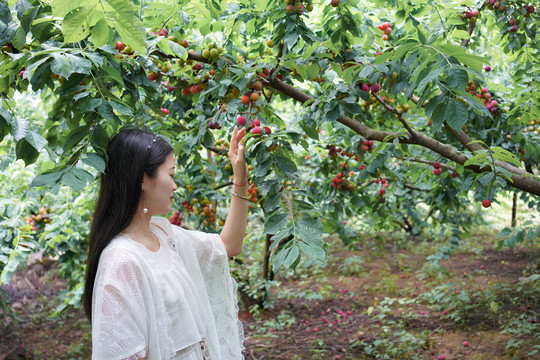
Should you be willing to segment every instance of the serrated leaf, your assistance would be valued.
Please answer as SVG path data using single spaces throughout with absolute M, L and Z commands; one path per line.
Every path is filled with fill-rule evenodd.
M 477 71 L 481 71 L 483 64 L 486 60 L 484 58 L 479 56 L 470 54 L 466 52 L 462 47 L 458 45 L 449 44 L 446 44 L 435 47 L 440 51 L 446 54 L 454 57 L 459 60 L 463 64 L 465 64 Z
M 18 0 L 16 4 L 16 6 L 17 16 L 19 20 L 22 20 L 24 15 L 32 6 L 32 4 L 25 0 Z
M 287 268 L 291 268 L 295 269 L 293 265 L 299 261 L 300 257 L 300 252 L 298 246 L 294 245 L 293 245 L 287 253 L 282 263 L 282 265 L 286 267 Z
M 109 36 L 109 28 L 105 19 L 101 18 L 92 28 L 91 33 L 91 38 L 93 43 L 95 47 L 100 47 L 106 44 L 108 40 Z
M 470 37 L 469 33 L 468 32 L 464 30 L 454 29 L 450 35 L 452 38 L 460 40 L 463 39 L 469 39 Z
M 40 134 L 30 130 L 25 136 L 25 139 L 38 151 L 39 151 L 44 147 L 47 145 L 47 140 L 40 135 Z
M 81 57 L 67 53 L 56 53 L 52 55 L 54 59 L 51 64 L 51 71 L 58 75 L 68 79 L 71 74 L 76 73 L 90 74 L 90 72 L 92 65 L 90 61 Z
M 83 5 L 89 5 L 97 1 L 95 0 L 53 0 L 51 4 L 52 13 L 53 17 L 58 17 L 62 18 L 71 11 Z
M 446 103 L 438 103 L 432 113 L 431 117 L 432 123 L 432 127 L 435 132 L 439 131 L 442 127 L 444 121 L 446 110 Z
M 15 140 L 18 141 L 25 137 L 27 134 L 29 130 L 29 122 L 25 119 L 22 118 L 18 116 L 15 116 L 15 120 L 13 123 L 12 135 Z
M 90 33 L 90 29 L 87 21 L 90 14 L 95 8 L 96 4 L 86 6 L 82 6 L 75 9 L 66 14 L 62 23 L 62 31 L 64 38 L 64 43 L 74 43 L 85 39 Z
M 130 116 L 134 115 L 133 114 L 132 110 L 127 106 L 123 104 L 113 101 L 109 101 L 108 103 L 117 111 L 122 114 Z
M 111 21 L 107 17 L 108 25 L 116 29 L 124 43 L 130 46 L 134 50 L 144 55 L 146 52 L 145 42 L 146 34 L 146 30 L 143 23 L 136 16 L 133 5 L 129 0 L 109 0 L 108 2 L 114 9 L 116 13 Z
M 94 168 L 102 174 L 105 170 L 106 164 L 105 160 L 95 153 L 88 153 L 80 160 L 84 163 Z
M 460 130 L 466 124 L 468 120 L 468 109 L 459 101 L 454 99 L 447 104 L 445 112 L 445 119 L 450 127 L 456 130 Z
M 493 179 L 495 177 L 495 173 L 494 172 L 490 172 L 488 173 L 483 175 L 479 177 L 480 184 L 481 182 L 483 186 L 487 186 Z
M 287 220 L 288 214 L 286 213 L 275 213 L 266 221 L 264 231 L 265 234 L 275 234 L 284 227 L 286 226 L 288 219 Z
M 13 45 L 16 49 L 21 50 L 23 49 L 26 43 L 26 33 L 22 27 L 19 27 L 15 32 L 11 41 Z
M 453 69 L 449 71 L 448 76 L 448 86 L 453 89 L 458 91 L 462 91 L 467 85 L 468 81 L 468 74 L 465 70 L 459 69 Z
M 12 19 L 11 11 L 10 10 L 7 4 L 7 2 L 3 1 L 1 2 L 0 3 L 0 21 L 7 25 L 8 24 L 9 24 Z
M 480 164 L 485 163 L 487 158 L 487 154 L 483 153 L 478 153 L 480 154 L 477 154 L 473 157 L 467 160 L 463 165 L 464 167 L 474 164 Z
M 521 167 L 521 163 L 519 159 L 513 154 L 507 150 L 504 149 L 500 147 L 493 147 L 492 149 L 493 153 L 493 157 L 497 159 L 505 162 L 509 162 L 513 164 L 518 167 Z

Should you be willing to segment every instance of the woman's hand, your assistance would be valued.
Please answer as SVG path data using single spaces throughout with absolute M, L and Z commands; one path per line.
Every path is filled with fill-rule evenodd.
M 242 141 L 246 133 L 246 127 L 239 130 L 237 126 L 235 126 L 231 138 L 230 142 L 230 146 L 228 155 L 233 169 L 234 177 L 234 181 L 238 183 L 246 183 L 248 178 L 248 171 L 244 156 L 245 147 Z

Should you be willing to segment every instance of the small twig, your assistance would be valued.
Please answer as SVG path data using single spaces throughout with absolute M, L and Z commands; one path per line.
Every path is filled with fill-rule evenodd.
M 398 118 L 402 124 L 411 135 L 411 139 L 417 135 L 414 131 L 406 121 L 403 117 L 403 112 L 400 111 L 396 109 L 388 104 L 383 100 L 375 93 L 372 92 L 371 95 L 380 103 L 381 103 L 386 110 L 391 112 L 397 115 Z

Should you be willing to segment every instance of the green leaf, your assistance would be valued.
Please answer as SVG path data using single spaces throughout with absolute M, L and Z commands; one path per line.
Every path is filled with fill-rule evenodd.
M 281 229 L 286 226 L 286 225 L 288 221 L 288 214 L 286 213 L 275 213 L 266 221 L 264 231 L 265 234 L 275 234 Z
M 133 114 L 132 109 L 127 106 L 123 104 L 113 101 L 109 101 L 109 103 L 114 109 L 120 113 L 125 115 L 132 116 Z
M 26 166 L 36 161 L 39 155 L 39 153 L 34 146 L 27 141 L 25 137 L 17 142 L 16 147 L 16 155 L 17 159 L 21 159 L 24 161 Z
M 138 18 L 136 15 L 133 4 L 128 0 L 109 0 L 108 3 L 113 7 L 117 14 L 113 15 L 112 19 L 107 18 L 107 21 L 110 26 L 116 29 L 125 44 L 129 45 L 132 49 L 141 54 L 146 54 L 145 42 L 146 36 L 146 30 L 143 23 Z
M 62 183 L 68 186 L 77 191 L 81 191 L 85 188 L 86 182 L 82 179 L 75 175 L 76 174 L 72 171 L 67 171 L 69 172 L 64 173 L 61 179 Z
M 28 1 L 24 0 L 18 0 L 16 6 L 17 16 L 19 20 L 22 20 L 24 16 L 24 14 L 33 6 Z
M 467 160 L 463 165 L 464 167 L 474 164 L 482 164 L 488 161 L 487 160 L 488 155 L 485 153 L 478 153 L 473 157 Z
M 316 128 L 306 125 L 305 121 L 300 121 L 298 124 L 310 138 L 317 140 L 319 140 L 319 134 Z M 317 125 L 313 122 L 311 123 L 315 126 Z
M 102 18 L 94 25 L 91 31 L 91 36 L 94 46 L 99 47 L 104 45 L 107 43 L 109 36 L 109 28 L 105 19 L 106 18 Z
M 26 11 L 23 16 L 21 20 L 21 27 L 24 29 L 25 33 L 31 32 L 30 31 L 31 25 L 35 18 L 35 17 L 41 6 L 34 6 Z
M 450 36 L 455 39 L 459 40 L 464 39 L 469 39 L 470 37 L 469 33 L 468 32 L 464 30 L 455 29 L 451 32 Z
M 435 47 L 440 51 L 446 54 L 454 57 L 459 60 L 463 64 L 467 65 L 475 70 L 480 71 L 482 70 L 483 63 L 486 62 L 484 58 L 479 56 L 466 53 L 464 49 L 460 46 L 451 44 L 446 44 Z
M 15 120 L 13 123 L 12 135 L 15 140 L 18 141 L 25 137 L 27 134 L 29 130 L 29 122 L 25 119 L 22 118 L 18 116 L 15 116 Z
M 90 33 L 89 25 L 87 21 L 90 14 L 97 4 L 97 3 L 86 6 L 77 8 L 69 12 L 64 18 L 62 25 L 62 32 L 64 36 L 64 43 L 74 43 L 85 39 Z
M 282 156 L 278 156 L 274 158 L 274 160 L 280 170 L 287 174 L 288 173 L 295 173 L 297 170 L 296 164 L 290 159 L 287 157 Z
M 40 135 L 40 134 L 30 130 L 25 136 L 25 138 L 28 142 L 31 145 L 38 151 L 39 151 L 44 147 L 47 145 L 47 140 Z
M 13 45 L 16 49 L 21 50 L 23 49 L 26 43 L 26 34 L 23 28 L 19 27 L 15 32 L 15 33 L 11 41 Z
M 459 101 L 454 99 L 447 104 L 445 112 L 445 118 L 449 126 L 456 130 L 460 130 L 468 121 L 468 111 L 466 107 Z
M 51 55 L 55 58 L 54 59 L 51 64 L 51 69 L 54 73 L 64 77 L 64 78 L 68 79 L 71 74 L 76 73 L 90 74 L 90 71 L 92 67 L 92 63 L 88 60 L 81 57 L 77 56 L 67 53 L 55 53 Z
M 87 153 L 86 156 L 81 159 L 82 162 L 94 168 L 101 173 L 105 172 L 106 163 L 104 159 L 95 153 Z
M 492 149 L 493 153 L 493 157 L 497 159 L 505 162 L 509 162 L 513 164 L 518 167 L 521 167 L 521 163 L 519 159 L 512 153 L 500 147 L 493 147 Z
M 89 2 L 92 3 L 96 2 L 96 0 L 53 0 L 51 4 L 52 13 L 53 17 L 57 17 L 64 18 L 68 13 L 84 4 L 86 5 L 90 5 Z
M 58 181 L 65 171 L 65 169 L 63 169 L 59 171 L 49 172 L 37 175 L 32 181 L 30 185 L 32 187 L 46 186 L 50 186 L 54 184 Z
M 282 265 L 286 267 L 286 268 L 290 268 L 294 269 L 296 267 L 295 264 L 299 263 L 300 257 L 300 252 L 298 247 L 299 246 L 293 245 L 287 253 L 282 263 Z
M 465 70 L 461 69 L 453 69 L 449 71 L 448 76 L 448 85 L 453 89 L 458 91 L 462 91 L 467 86 L 468 80 L 468 74 Z
M 190 4 L 194 6 L 202 16 L 208 19 L 212 19 L 211 13 L 210 12 L 206 6 L 202 2 L 198 1 L 191 1 Z
M 3 1 L 1 1 L 0 4 L 0 21 L 6 24 L 6 25 L 9 24 L 12 19 L 11 11 L 10 10 L 7 4 L 7 2 Z
M 495 177 L 495 173 L 493 172 L 489 172 L 485 174 L 481 176 L 480 176 L 479 180 L 485 188 L 493 179 Z
M 432 127 L 435 132 L 437 132 L 441 129 L 443 124 L 446 111 L 446 103 L 442 102 L 436 106 L 432 113 L 431 119 L 432 121 Z

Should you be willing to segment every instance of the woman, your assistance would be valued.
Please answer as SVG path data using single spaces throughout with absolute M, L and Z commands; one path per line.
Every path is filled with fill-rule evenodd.
M 173 179 L 175 164 L 171 146 L 158 136 L 138 129 L 122 130 L 109 143 L 107 148 L 108 160 L 106 169 L 101 179 L 101 186 L 90 234 L 86 281 L 83 298 L 86 313 L 92 324 L 92 359 L 142 359 L 153 360 L 176 359 L 194 360 L 209 359 L 213 360 L 242 359 L 243 328 L 238 320 L 235 284 L 229 274 L 228 257 L 240 254 L 247 221 L 247 168 L 244 159 L 244 146 L 241 142 L 246 132 L 235 127 L 231 138 L 229 156 L 234 173 L 233 187 L 229 213 L 222 231 L 219 235 L 186 230 L 170 224 L 168 220 L 155 216 L 170 213 L 173 194 L 177 187 Z

